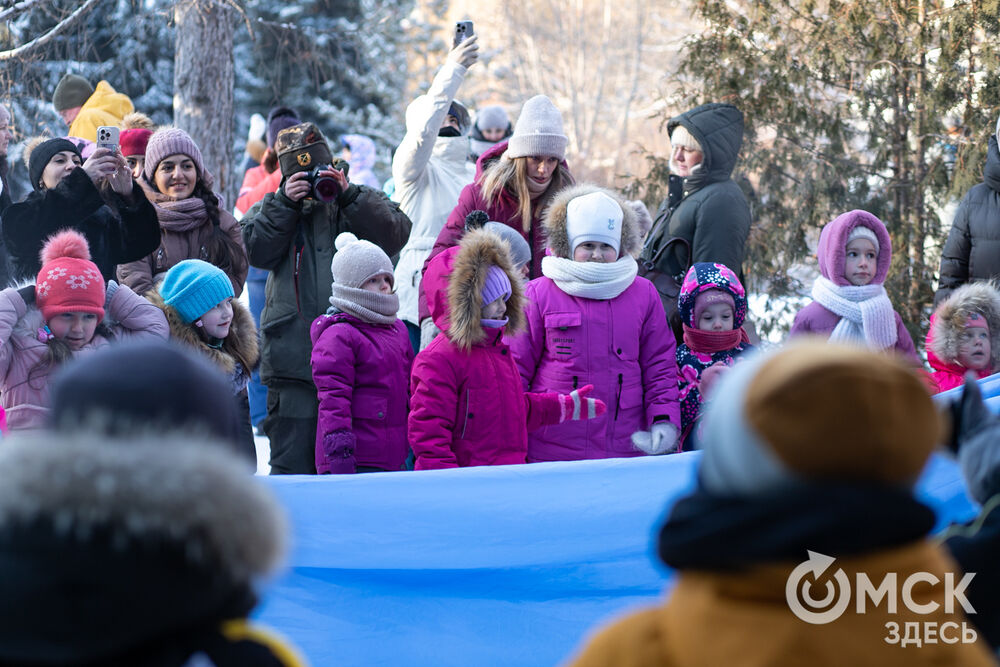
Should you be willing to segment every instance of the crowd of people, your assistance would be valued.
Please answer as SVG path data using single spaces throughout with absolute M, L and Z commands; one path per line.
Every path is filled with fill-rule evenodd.
M 346 133 L 333 146 L 318 126 L 284 105 L 255 122 L 243 187 L 231 212 L 217 193 L 196 141 L 181 127 L 156 127 L 108 84 L 67 74 L 56 87 L 52 104 L 69 126 L 66 136 L 33 140 L 23 150 L 33 192 L 15 203 L 9 193 L 6 159 L 0 160 L 1 276 L 8 287 L 0 293 L 0 399 L 9 432 L 55 428 L 96 419 L 118 439 L 152 420 L 151 412 L 176 408 L 178 399 L 146 387 L 108 389 L 110 366 L 156 386 L 183 367 L 159 341 L 167 339 L 206 362 L 217 393 L 202 403 L 225 406 L 204 419 L 208 434 L 254 463 L 254 430 L 268 436 L 271 474 L 346 474 L 669 454 L 702 447 L 706 453 L 697 491 L 675 509 L 660 538 L 663 559 L 683 575 L 665 608 L 624 622 L 599 638 L 579 659 L 585 664 L 642 664 L 659 650 L 678 655 L 699 638 L 697 627 L 736 622 L 749 635 L 784 634 L 783 623 L 753 622 L 754 608 L 726 610 L 728 591 L 712 578 L 738 561 L 765 568 L 818 537 L 800 518 L 836 494 L 838 530 L 864 518 L 864 507 L 882 503 L 908 517 L 892 535 L 868 542 L 844 539 L 859 568 L 886 549 L 910 548 L 913 562 L 932 572 L 945 568 L 924 536 L 930 527 L 909 489 L 941 433 L 929 396 L 1000 370 L 1000 298 L 989 244 L 1000 238 L 998 127 L 990 142 L 984 182 L 964 199 L 943 253 L 941 287 L 926 344 L 927 369 L 884 287 L 892 262 L 892 242 L 883 222 L 867 211 L 844 211 L 822 229 L 812 301 L 796 315 L 789 338 L 827 338 L 825 346 L 801 343 L 775 355 L 752 355 L 743 263 L 752 220 L 747 198 L 732 178 L 743 137 L 743 114 L 733 104 L 707 103 L 670 120 L 670 188 L 656 215 L 612 189 L 575 181 L 561 112 L 545 94 L 526 99 L 513 124 L 502 106 L 484 106 L 474 115 L 456 99 L 468 71 L 478 60 L 477 36 L 456 45 L 426 91 L 406 108 L 406 129 L 384 188 L 374 174 L 375 144 L 366 136 Z M 791 526 L 787 539 L 763 551 L 737 543 L 723 555 L 713 554 L 737 520 L 770 521 L 778 515 Z M 269 557 L 247 565 L 220 547 L 206 547 L 245 597 L 248 577 L 271 566 Z M 15 450 L 7 463 L 23 468 L 25 485 L 60 452 Z M 74 390 L 97 395 L 95 404 L 65 391 L 60 409 L 57 390 L 89 369 L 105 383 Z M 95 146 L 97 128 L 120 126 L 119 150 Z M 121 358 L 153 344 L 133 369 L 101 349 L 121 347 Z M 11 138 L 9 113 L 0 105 L 0 158 Z M 846 426 L 824 406 L 851 398 Z M 131 530 L 127 513 L 103 507 L 110 523 Z M 95 454 L 95 465 L 122 475 L 112 457 Z M 91 456 L 86 437 L 59 445 Z M 815 440 L 816 458 L 793 450 Z M 202 537 L 225 526 L 190 527 Z M 238 480 L 201 481 L 230 486 L 239 497 Z M 894 411 L 875 417 L 870 402 Z M 31 539 L 56 539 L 32 528 Z M 188 420 L 180 410 L 169 429 Z M 184 447 L 171 464 L 184 467 Z M 869 484 L 860 496 L 850 484 Z M 238 300 L 246 287 L 249 309 Z

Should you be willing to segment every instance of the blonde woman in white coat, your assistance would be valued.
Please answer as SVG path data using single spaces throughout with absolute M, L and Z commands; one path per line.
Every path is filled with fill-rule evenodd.
M 470 66 L 478 60 L 477 36 L 473 35 L 451 50 L 445 63 L 435 76 L 427 93 L 412 101 L 406 112 L 406 133 L 395 154 L 392 165 L 395 192 L 392 197 L 411 220 L 413 225 L 408 242 L 401 251 L 395 270 L 395 283 L 400 305 L 398 317 L 405 322 L 416 352 L 420 337 L 418 310 L 418 298 L 422 267 L 464 186 L 472 182 L 475 174 L 475 165 L 468 161 L 470 120 L 468 110 L 454 98 Z

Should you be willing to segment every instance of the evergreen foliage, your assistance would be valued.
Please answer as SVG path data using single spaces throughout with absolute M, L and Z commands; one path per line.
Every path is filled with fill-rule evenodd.
M 755 217 L 744 267 L 752 290 L 778 296 L 809 293 L 791 268 L 808 260 L 822 226 L 840 213 L 857 207 L 873 212 L 887 224 L 893 239 L 893 266 L 885 288 L 916 340 L 921 340 L 930 311 L 940 249 L 952 220 L 940 218 L 941 209 L 980 180 L 989 135 L 993 132 L 1000 103 L 998 0 L 972 0 L 960 3 L 932 0 L 699 0 L 693 5 L 708 27 L 686 41 L 677 79 L 678 91 L 667 106 L 677 112 L 708 101 L 733 102 L 745 112 L 746 132 L 738 169 L 746 178 Z M 666 158 L 654 158 L 646 185 L 648 201 L 655 206 L 663 196 L 667 173 Z M 760 326 L 766 333 L 776 326 L 781 313 L 775 313 Z

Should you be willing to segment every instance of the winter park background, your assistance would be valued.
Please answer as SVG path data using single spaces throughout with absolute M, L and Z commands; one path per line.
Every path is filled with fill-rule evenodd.
M 570 140 L 568 160 L 578 178 L 623 188 L 655 210 L 664 195 L 668 141 L 661 125 L 673 115 L 703 101 L 732 101 L 746 114 L 746 133 L 737 174 L 752 203 L 754 218 L 745 267 L 755 325 L 766 339 L 779 342 L 816 272 L 813 254 L 820 227 L 845 209 L 864 208 L 884 219 L 893 237 L 894 263 L 887 289 L 916 341 L 925 336 L 940 252 L 958 198 L 978 180 L 1000 101 L 997 2 L 864 2 L 601 0 L 301 0 L 0 0 L 0 99 L 11 108 L 16 136 L 10 151 L 18 197 L 26 192 L 20 150 L 30 136 L 65 130 L 50 104 L 52 89 L 66 71 L 108 81 L 157 122 L 182 124 L 201 145 L 222 192 L 233 203 L 250 115 L 288 103 L 332 138 L 347 132 L 371 136 L 380 150 L 376 174 L 387 179 L 392 149 L 403 136 L 403 112 L 445 59 L 454 20 L 474 19 L 482 52 L 459 95 L 471 108 L 500 103 L 515 117 L 524 99 L 543 92 L 561 108 Z M 598 461 L 331 479 L 268 479 L 292 516 L 295 543 L 287 572 L 266 589 L 259 617 L 297 642 L 313 664 L 557 664 L 600 620 L 659 597 L 671 578 L 652 557 L 652 537 L 665 510 L 690 484 L 697 453 L 655 459 Z M 952 463 L 936 458 L 922 480 L 921 491 L 944 523 L 974 514 Z M 257 445 L 266 472 L 266 438 Z

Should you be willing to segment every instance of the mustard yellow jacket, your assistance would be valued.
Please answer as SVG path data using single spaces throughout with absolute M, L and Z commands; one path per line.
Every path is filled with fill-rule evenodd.
M 926 665 L 984 666 L 997 664 L 984 642 L 963 643 L 961 625 L 973 627 L 958 604 L 954 614 L 945 613 L 943 604 L 932 614 L 914 614 L 898 599 L 896 613 L 889 615 L 885 598 L 876 608 L 868 599 L 864 615 L 855 612 L 854 582 L 856 573 L 865 572 L 877 587 L 886 573 L 896 572 L 898 591 L 911 572 L 935 573 L 942 585 L 917 584 L 912 590 L 915 603 L 943 602 L 944 572 L 959 572 L 953 562 L 936 546 L 924 540 L 854 558 L 838 558 L 833 567 L 842 567 L 852 584 L 852 598 L 845 613 L 828 625 L 810 625 L 792 614 L 785 598 L 785 584 L 796 562 L 755 567 L 737 574 L 688 570 L 680 573 L 675 586 L 663 606 L 635 613 L 599 631 L 570 664 L 574 667 L 608 666 L 623 667 L 682 667 L 736 665 L 741 667 L 844 666 L 912 667 Z M 922 640 L 925 624 L 932 623 L 939 634 L 945 623 L 954 622 L 943 631 L 948 643 L 938 634 L 935 642 L 904 646 L 887 643 L 889 622 L 898 624 L 898 637 L 904 637 L 906 623 L 920 623 Z
M 83 104 L 79 113 L 70 126 L 69 131 L 69 136 L 78 137 L 92 142 L 96 142 L 96 131 L 99 126 L 118 126 L 124 116 L 134 110 L 133 104 L 127 95 L 115 91 L 112 86 L 102 79 L 97 85 L 94 92 L 88 100 Z

